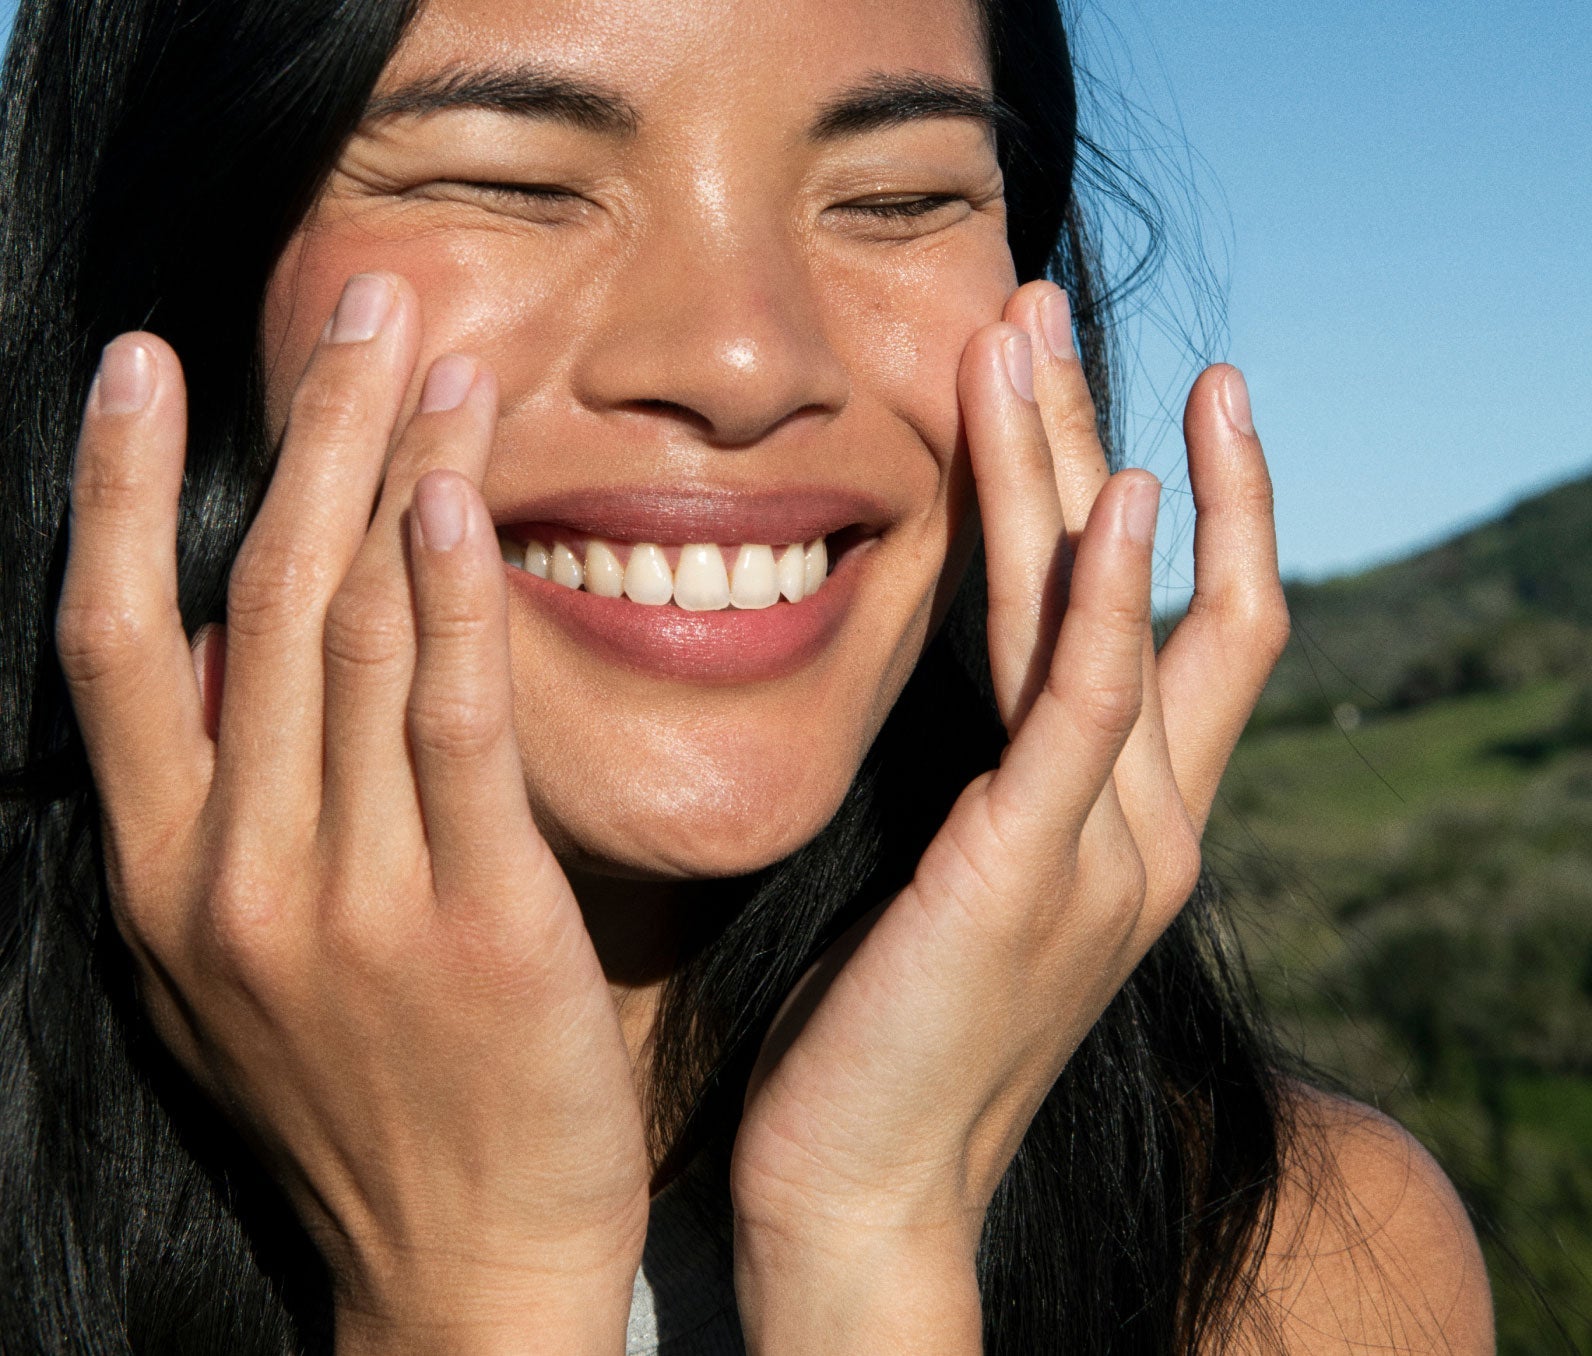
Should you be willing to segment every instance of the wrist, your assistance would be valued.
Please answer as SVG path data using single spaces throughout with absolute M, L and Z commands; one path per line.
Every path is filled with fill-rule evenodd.
M 750 1356 L 780 1356 L 796 1352 L 841 1356 L 853 1352 L 892 1356 L 931 1351 L 948 1356 L 971 1356 L 982 1351 L 982 1315 L 973 1250 L 961 1238 L 924 1233 L 897 1235 L 859 1229 L 817 1237 L 748 1229 L 736 1226 L 736 1293 Z
M 383 1295 L 340 1293 L 335 1308 L 335 1356 L 552 1356 L 616 1356 L 624 1350 L 636 1265 L 625 1271 L 616 1270 L 579 1277 L 484 1274 L 477 1268 L 409 1277 L 407 1285 Z
M 629 1294 L 622 1310 L 599 1306 L 555 1305 L 530 1300 L 513 1316 L 481 1314 L 466 1318 L 378 1315 L 339 1308 L 336 1313 L 335 1356 L 615 1356 L 624 1351 Z

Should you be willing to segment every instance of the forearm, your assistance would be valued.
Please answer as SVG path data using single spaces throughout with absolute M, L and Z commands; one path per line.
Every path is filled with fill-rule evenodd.
M 831 1245 L 792 1239 L 755 1238 L 738 1229 L 736 1244 L 736 1287 L 743 1331 L 750 1356 L 907 1356 L 932 1350 L 939 1356 L 975 1356 L 982 1351 L 982 1316 L 973 1257 L 963 1249 L 918 1241 L 906 1246 L 851 1237 Z

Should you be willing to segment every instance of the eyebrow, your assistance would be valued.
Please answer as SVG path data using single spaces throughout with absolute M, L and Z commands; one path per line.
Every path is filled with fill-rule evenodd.
M 827 102 L 808 132 L 813 141 L 833 140 L 918 121 L 946 117 L 971 118 L 984 124 L 993 134 L 1012 134 L 1020 125 L 1015 113 L 985 87 L 918 72 L 876 75 Z
M 454 68 L 416 79 L 371 99 L 365 111 L 366 122 L 396 116 L 417 116 L 453 109 L 479 109 L 563 122 L 585 130 L 612 135 L 631 136 L 641 122 L 634 106 L 618 94 L 599 85 L 530 63 L 501 68 Z
M 366 122 L 399 116 L 419 116 L 454 109 L 478 109 L 559 121 L 590 131 L 623 137 L 635 134 L 642 120 L 634 105 L 614 91 L 563 72 L 531 64 L 508 67 L 455 67 L 412 80 L 373 98 L 365 108 Z M 993 134 L 1013 134 L 1021 125 L 1015 114 L 987 88 L 919 72 L 878 74 L 826 101 L 807 133 L 813 141 L 832 141 L 913 122 L 946 117 L 969 118 L 984 124 Z

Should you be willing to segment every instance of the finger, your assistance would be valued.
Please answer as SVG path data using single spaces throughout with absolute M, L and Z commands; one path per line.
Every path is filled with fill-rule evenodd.
M 394 850 L 408 831 L 420 832 L 419 801 L 406 738 L 407 712 L 415 677 L 417 600 L 411 585 L 412 553 L 407 522 L 417 483 L 430 470 L 449 469 L 478 485 L 485 472 L 496 422 L 497 387 L 492 374 L 466 355 L 450 354 L 437 358 L 428 369 L 417 409 L 393 453 L 379 503 L 362 546 L 326 616 L 324 640 L 326 737 L 323 832 L 338 840 L 356 832 L 365 843 L 382 836 Z M 493 567 L 503 569 L 500 554 Z
M 979 331 L 965 348 L 959 372 L 959 393 L 984 532 L 989 594 L 989 651 L 994 688 L 1002 720 L 1009 731 L 1016 731 L 1045 678 L 1062 610 L 1068 549 L 1048 443 L 1034 395 L 1031 339 L 1021 329 L 1002 322 Z
M 1029 330 L 1043 358 L 1036 365 L 1036 386 L 1055 454 L 1058 494 L 1070 529 L 1075 533 L 1088 518 L 1095 500 L 1110 474 L 1099 432 L 1097 412 L 1073 339 L 1072 317 L 1067 294 L 1053 284 L 1037 283 L 1019 291 L 1008 305 L 1008 313 Z M 1163 721 L 1153 634 L 1147 625 L 1142 640 L 1141 716 L 1118 759 L 1113 774 L 1124 817 L 1142 849 L 1152 900 L 1175 896 L 1189 876 L 1191 826 L 1176 783 Z M 1193 834 L 1193 854 L 1197 857 L 1197 834 Z
M 184 460 L 187 409 L 181 367 L 173 351 L 153 334 L 130 332 L 107 344 L 87 401 L 74 467 L 70 506 L 69 549 L 56 628 L 57 650 L 105 810 L 124 847 L 146 834 L 162 840 L 170 827 L 195 815 L 207 792 L 212 756 L 179 609 L 176 556 L 178 506 Z
M 1070 536 L 1076 539 L 1088 521 L 1094 502 L 1111 474 L 1100 436 L 1095 403 L 1073 340 L 1072 316 L 1067 294 L 1053 283 L 1036 281 L 1019 289 L 1007 303 L 1005 318 L 1029 332 L 1035 351 L 1035 392 L 1053 457 L 1057 493 Z
M 408 705 L 408 726 L 426 835 L 439 900 L 493 906 L 526 895 L 526 868 L 551 864 L 531 819 L 513 720 L 505 576 L 495 533 L 481 496 L 465 477 L 453 471 L 429 471 L 415 486 L 410 532 L 418 645 L 413 686 Z
M 1196 508 L 1194 592 L 1186 614 L 1162 648 L 1158 673 L 1174 773 L 1193 822 L 1202 829 L 1230 754 L 1288 637 L 1287 609 L 1279 577 L 1271 484 L 1261 446 L 1253 428 L 1246 385 L 1237 369 L 1222 366 L 1203 373 L 1190 396 L 1185 421 L 1191 487 Z
M 326 608 L 363 541 L 398 415 L 411 377 L 418 338 L 418 305 L 408 284 L 388 274 L 365 274 L 351 278 L 292 398 L 279 457 L 269 490 L 234 565 L 228 589 L 227 676 L 220 716 L 221 772 L 232 798 L 270 798 L 313 819 L 321 780 L 323 711 L 322 634 Z
M 1044 845 L 1075 842 L 1112 775 L 1116 762 L 1140 714 L 1143 688 L 1143 637 L 1150 618 L 1150 558 L 1160 485 L 1148 473 L 1134 469 L 1114 476 L 1101 493 L 1079 542 L 1073 568 L 1072 590 L 1046 682 L 989 787 L 990 801 L 1004 820 L 1020 829 L 1043 852 L 1054 850 Z

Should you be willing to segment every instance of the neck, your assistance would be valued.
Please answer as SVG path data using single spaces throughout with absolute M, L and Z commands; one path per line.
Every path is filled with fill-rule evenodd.
M 663 985 L 678 963 L 683 937 L 683 924 L 693 891 L 692 883 L 634 880 L 572 872 L 570 877 L 597 954 L 609 984 L 638 1083 L 643 1081 L 650 1039 Z

